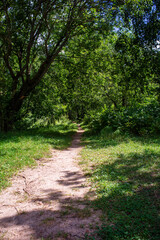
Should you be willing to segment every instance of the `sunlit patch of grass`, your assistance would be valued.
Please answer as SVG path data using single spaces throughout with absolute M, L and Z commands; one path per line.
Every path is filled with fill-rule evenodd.
M 101 239 L 114 239 L 118 240 L 123 239 L 138 239 L 136 240 L 160 239 L 159 224 L 159 189 L 160 177 L 159 173 L 160 159 L 160 137 L 152 138 L 133 137 L 125 136 L 108 137 L 96 136 L 85 137 L 84 142 L 86 145 L 82 152 L 82 156 L 81 163 L 89 177 L 93 187 L 96 189 L 97 198 L 94 202 L 94 207 L 103 211 L 103 219 L 105 214 L 106 221 L 103 221 L 103 225 L 98 227 L 97 236 Z M 93 237 L 89 236 L 85 239 L 97 239 Z
M 36 165 L 36 160 L 50 155 L 50 149 L 53 148 L 62 149 L 66 148 L 71 144 L 72 136 L 77 129 L 76 125 L 71 123 L 66 125 L 64 124 L 58 124 L 54 126 L 48 128 L 46 127 L 34 129 L 23 131 L 14 131 L 3 134 L 1 132 L 0 139 L 0 189 L 7 187 L 9 183 L 8 179 L 20 169 L 26 166 L 32 167 Z

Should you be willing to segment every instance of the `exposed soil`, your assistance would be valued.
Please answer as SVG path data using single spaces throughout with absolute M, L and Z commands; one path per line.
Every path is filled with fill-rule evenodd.
M 99 220 L 100 212 L 93 210 L 90 206 L 91 195 L 90 188 L 83 173 L 80 169 L 77 163 L 78 155 L 82 147 L 80 145 L 80 139 L 83 132 L 80 128 L 73 138 L 71 147 L 62 151 L 56 150 L 52 150 L 52 158 L 48 159 L 42 159 L 38 162 L 38 166 L 32 169 L 28 168 L 21 172 L 12 180 L 12 186 L 3 191 L 0 196 L 0 239 L 19 240 L 44 240 L 55 239 L 59 240 L 66 239 L 72 240 L 85 239 L 85 234 L 91 233 Z

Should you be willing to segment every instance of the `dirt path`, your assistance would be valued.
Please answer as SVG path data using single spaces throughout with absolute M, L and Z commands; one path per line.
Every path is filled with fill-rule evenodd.
M 86 180 L 76 161 L 78 154 L 81 150 L 80 141 L 83 131 L 79 129 L 74 138 L 71 147 L 66 150 L 60 151 L 56 150 L 52 150 L 52 158 L 41 160 L 36 168 L 22 171 L 14 178 L 12 186 L 3 191 L 0 197 L 0 239 L 19 240 L 35 240 L 66 239 L 73 240 L 84 239 L 85 234 L 91 232 L 90 228 L 94 226 L 98 220 L 99 213 L 96 213 L 90 208 L 89 203 L 90 196 L 89 187 L 86 183 Z

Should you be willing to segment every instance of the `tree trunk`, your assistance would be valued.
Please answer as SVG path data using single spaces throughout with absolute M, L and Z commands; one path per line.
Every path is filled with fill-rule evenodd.
M 21 108 L 22 104 L 24 100 L 24 98 L 19 98 L 15 97 L 13 98 L 12 98 L 9 102 L 7 106 L 4 110 L 3 113 L 4 111 L 3 117 L 1 123 L 1 131 L 7 132 L 13 129 L 14 126 L 16 121 L 19 119 L 19 112 Z

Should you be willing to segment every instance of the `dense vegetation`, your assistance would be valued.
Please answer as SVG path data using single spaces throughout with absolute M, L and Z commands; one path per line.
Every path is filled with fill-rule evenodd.
M 131 1 L 83 1 L 72 0 L 66 1 L 37 1 L 20 0 L 14 1 L 9 0 L 0 2 L 0 63 L 0 131 L 7 131 L 14 128 L 26 126 L 26 117 L 32 123 L 38 119 L 44 118 L 48 120 L 48 123 L 52 123 L 62 115 L 67 115 L 72 120 L 86 120 L 94 127 L 94 122 L 100 121 L 98 129 L 108 125 L 108 115 L 116 115 L 114 126 L 119 127 L 123 130 L 122 124 L 131 125 L 131 132 L 142 116 L 151 122 L 154 117 L 153 108 L 158 112 L 160 96 L 159 67 L 160 54 L 159 49 L 159 14 L 160 2 L 155 0 Z M 158 120 L 147 129 L 142 125 L 142 132 L 137 125 L 135 133 L 146 132 L 155 132 L 159 125 Z M 140 107 L 141 114 L 136 115 Z

